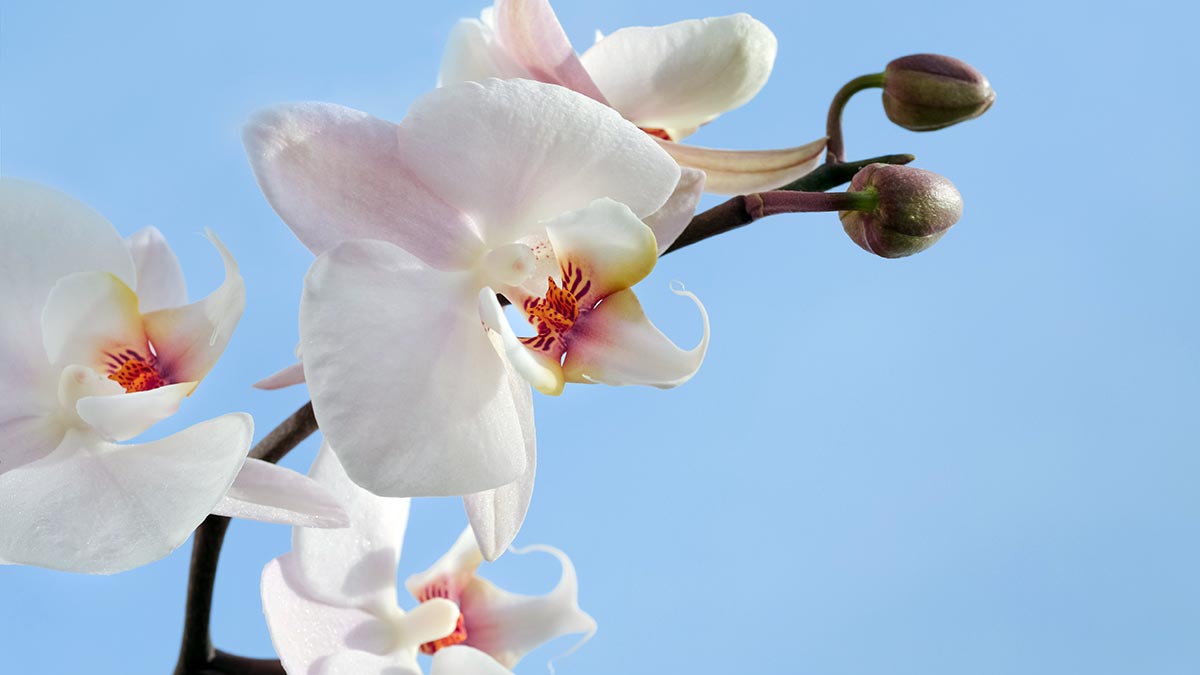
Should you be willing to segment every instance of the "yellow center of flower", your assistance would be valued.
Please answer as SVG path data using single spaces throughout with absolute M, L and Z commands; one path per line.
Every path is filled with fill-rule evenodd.
M 467 634 L 464 615 L 460 612 L 454 629 L 448 636 L 420 645 L 420 651 L 425 654 L 432 655 L 441 649 L 464 643 L 467 639 Z M 445 582 L 437 582 L 423 589 L 417 597 L 419 602 L 425 602 L 433 598 L 444 598 L 457 603 L 459 599 L 455 593 L 453 598 Z
M 673 140 L 666 130 L 659 128 L 639 128 L 644 132 L 654 137 L 669 141 Z
M 580 314 L 579 299 L 586 295 L 591 288 L 591 282 L 585 279 L 582 270 L 569 262 L 563 271 L 562 286 L 558 285 L 552 278 L 548 278 L 548 289 L 545 298 L 530 298 L 525 301 L 523 308 L 531 323 L 537 327 L 538 335 L 531 337 L 521 338 L 521 342 L 532 348 L 549 352 L 559 338 L 573 327 Z
M 130 348 L 115 354 L 106 351 L 108 372 L 108 379 L 116 382 L 126 389 L 126 393 L 131 393 L 152 390 L 169 384 L 156 369 L 153 357 L 148 359 Z

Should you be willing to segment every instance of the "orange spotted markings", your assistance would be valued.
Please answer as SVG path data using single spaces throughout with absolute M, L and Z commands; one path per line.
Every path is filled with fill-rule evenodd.
M 155 367 L 154 358 L 148 360 L 132 349 L 128 349 L 114 354 L 109 352 L 105 353 L 108 358 L 108 379 L 113 380 L 125 388 L 126 393 L 147 391 L 162 387 L 169 383 L 162 376 Z
M 538 335 L 519 339 L 527 346 L 540 351 L 549 352 L 573 326 L 580 314 L 579 298 L 584 297 L 591 290 L 591 281 L 585 279 L 581 269 L 568 262 L 563 271 L 561 286 L 556 283 L 553 278 L 548 278 L 548 289 L 545 298 L 527 298 L 523 304 L 524 311 L 528 316 L 529 322 L 537 327 Z

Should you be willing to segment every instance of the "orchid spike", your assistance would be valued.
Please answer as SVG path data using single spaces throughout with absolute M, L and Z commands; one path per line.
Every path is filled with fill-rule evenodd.
M 0 181 L 0 304 L 4 319 L 0 336 L 0 478 L 0 560 L 76 572 L 113 573 L 151 562 L 173 551 L 211 511 L 292 524 L 344 527 L 345 514 L 322 489 L 298 474 L 257 461 L 244 464 L 253 433 L 252 418 L 239 412 L 218 417 L 157 441 L 132 445 L 120 445 L 173 413 L 212 368 L 231 337 L 244 307 L 244 284 L 232 257 L 212 232 L 208 235 L 225 262 L 226 281 L 205 299 L 188 305 L 180 265 L 156 229 L 143 230 L 125 242 L 103 217 L 61 192 L 7 177 Z
M 567 87 L 612 107 L 654 139 L 682 165 L 707 173 L 706 191 L 721 194 L 740 194 L 769 190 L 791 182 L 816 168 L 825 145 L 824 138 L 800 146 L 774 150 L 740 151 L 705 148 L 679 144 L 703 125 L 751 100 L 764 86 L 773 67 L 777 45 L 775 35 L 763 24 L 747 14 L 683 21 L 659 27 L 626 27 L 605 36 L 598 33 L 596 43 L 580 56 L 575 53 L 548 0 L 500 0 L 483 11 L 480 19 L 463 19 L 454 27 L 446 47 L 439 76 L 439 85 L 496 77 L 531 79 Z
M 576 576 L 570 560 L 556 548 L 535 547 L 558 558 L 564 571 L 556 588 L 544 596 L 521 596 L 504 591 L 475 575 L 483 557 L 469 529 L 430 570 L 410 578 L 407 584 L 419 604 L 407 613 L 398 606 L 396 576 L 411 500 L 378 497 L 352 483 L 335 454 L 327 445 L 322 447 L 309 475 L 336 495 L 350 513 L 351 528 L 343 530 L 294 530 L 293 551 L 269 563 L 263 572 L 262 599 L 272 639 L 287 673 L 357 674 L 372 672 L 420 674 L 417 653 L 434 654 L 433 673 L 477 673 L 486 671 L 460 669 L 457 664 L 476 663 L 503 673 L 531 649 L 560 635 L 595 632 L 595 622 L 578 608 Z
M 529 80 L 490 80 L 440 88 L 419 99 L 399 125 L 334 105 L 314 103 L 280 107 L 260 113 L 245 131 L 246 147 L 264 195 L 301 240 L 318 255 L 306 279 L 299 317 L 303 368 L 317 420 L 354 482 L 383 497 L 464 495 L 469 518 L 487 560 L 499 556 L 516 535 L 530 502 L 536 459 L 530 383 L 548 394 L 558 393 L 566 381 L 675 386 L 695 374 L 707 348 L 707 318 L 701 343 L 691 351 L 678 348 L 643 315 L 629 287 L 645 276 L 690 220 L 703 185 L 702 173 L 680 168 L 656 143 L 609 108 L 569 90 Z M 536 335 L 519 337 L 501 314 L 494 292 L 515 303 L 535 325 Z M 546 118 L 559 120 L 552 134 L 546 132 Z

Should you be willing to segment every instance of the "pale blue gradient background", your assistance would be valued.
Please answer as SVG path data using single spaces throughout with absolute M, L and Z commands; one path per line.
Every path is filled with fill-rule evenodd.
M 532 512 L 517 542 L 560 545 L 578 564 L 582 603 L 601 623 L 594 641 L 558 665 L 561 675 L 636 673 L 1182 675 L 1200 672 L 1200 459 L 1196 425 L 1200 380 L 1197 253 L 1194 10 L 1183 2 L 803 3 L 744 0 L 560 2 L 557 10 L 577 45 L 589 44 L 593 31 L 748 10 L 775 30 L 781 45 L 772 81 L 752 103 L 701 131 L 697 143 L 752 148 L 805 142 L 822 134 L 826 102 L 842 82 L 910 52 L 935 51 L 960 56 L 986 71 L 1000 96 L 985 118 L 934 134 L 912 134 L 887 123 L 874 93 L 853 100 L 846 119 L 850 157 L 905 151 L 954 180 L 967 199 L 963 221 L 928 253 L 900 261 L 879 260 L 852 246 L 831 214 L 777 217 L 668 257 L 638 291 L 652 316 L 684 344 L 699 335 L 694 309 L 666 289 L 677 278 L 703 297 L 714 322 L 708 362 L 693 381 L 675 391 L 575 387 L 559 400 L 538 397 L 539 477 Z M 481 0 L 442 2 L 61 3 L 5 0 L 0 15 L 0 114 L 3 172 L 52 184 L 95 206 L 125 234 L 154 223 L 174 242 L 196 298 L 219 284 L 220 259 L 198 233 L 213 226 L 242 263 L 248 287 L 248 310 L 224 360 L 163 433 L 233 409 L 253 412 L 261 435 L 304 400 L 303 390 L 263 394 L 247 385 L 291 360 L 301 282 L 311 259 L 259 195 L 240 146 L 239 127 L 255 108 L 290 100 L 331 100 L 395 120 L 433 82 L 444 39 L 454 19 L 479 12 Z M 0 568 L 0 671 L 7 673 L 168 673 L 179 641 L 189 545 L 161 562 L 118 576 L 96 578 L 20 568 Z M 228 651 L 264 657 L 272 653 L 258 598 L 259 569 L 290 546 L 284 527 L 236 523 L 227 541 L 215 602 L 214 642 Z M 421 570 L 455 538 L 464 521 L 457 499 L 417 502 L 400 574 Z M 545 556 L 509 556 L 485 573 L 515 590 L 548 590 L 557 570 Z M 517 672 L 532 675 L 572 643 L 564 638 L 531 656 Z M 304 471 L 316 450 L 311 440 L 285 464 Z

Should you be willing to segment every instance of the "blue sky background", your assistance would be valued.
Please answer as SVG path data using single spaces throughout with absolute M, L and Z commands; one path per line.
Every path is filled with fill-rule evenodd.
M 592 31 L 747 11 L 769 24 L 781 42 L 773 78 L 756 100 L 701 131 L 697 143 L 757 149 L 820 137 L 828 99 L 843 82 L 918 50 L 955 54 L 985 71 L 999 94 L 995 108 L 980 120 L 932 134 L 913 134 L 888 124 L 874 92 L 856 97 L 845 116 L 849 156 L 913 151 L 921 166 L 950 176 L 966 198 L 963 221 L 931 251 L 901 261 L 878 260 L 852 245 L 832 214 L 779 216 L 665 258 L 638 292 L 652 317 L 679 342 L 691 345 L 700 330 L 693 309 L 666 289 L 677 278 L 702 297 L 714 321 L 709 359 L 695 380 L 674 391 L 576 386 L 559 400 L 538 397 L 539 475 L 532 511 L 517 543 L 549 543 L 567 550 L 579 568 L 582 604 L 601 624 L 595 640 L 557 666 L 562 675 L 634 673 L 993 674 L 1189 674 L 1200 672 L 1200 448 L 1196 426 L 1200 397 L 1196 185 L 1195 10 L 1185 3 L 1008 2 L 806 3 L 734 0 L 559 2 L 558 14 L 578 46 L 590 43 Z M 4 173 L 52 184 L 91 204 L 126 234 L 151 223 L 165 232 L 181 259 L 195 298 L 220 283 L 220 260 L 198 233 L 214 227 L 240 261 L 248 284 L 248 310 L 225 358 L 159 435 L 230 410 L 251 411 L 262 435 L 306 398 L 302 390 L 260 393 L 248 384 L 291 360 L 301 280 L 311 260 L 259 194 L 240 145 L 239 126 L 258 107 L 291 100 L 331 100 L 395 120 L 433 83 L 445 36 L 457 17 L 477 14 L 482 2 L 4 2 L 0 10 L 0 149 Z M 166 674 L 174 663 L 181 625 L 189 545 L 162 561 L 113 578 L 77 576 L 34 569 L 0 568 L 0 670 L 12 673 Z M 213 637 L 224 650 L 260 657 L 273 653 L 257 599 L 260 568 L 290 547 L 284 527 L 237 522 L 228 537 L 217 587 Z M 465 522 L 457 499 L 415 503 L 401 576 L 422 569 L 451 543 Z M 484 573 L 516 591 L 545 591 L 557 577 L 554 562 L 537 556 L 507 556 Z M 564 639 L 530 656 L 517 673 L 543 673 L 545 660 L 570 646 Z M 317 448 L 312 440 L 284 463 L 304 471 Z

